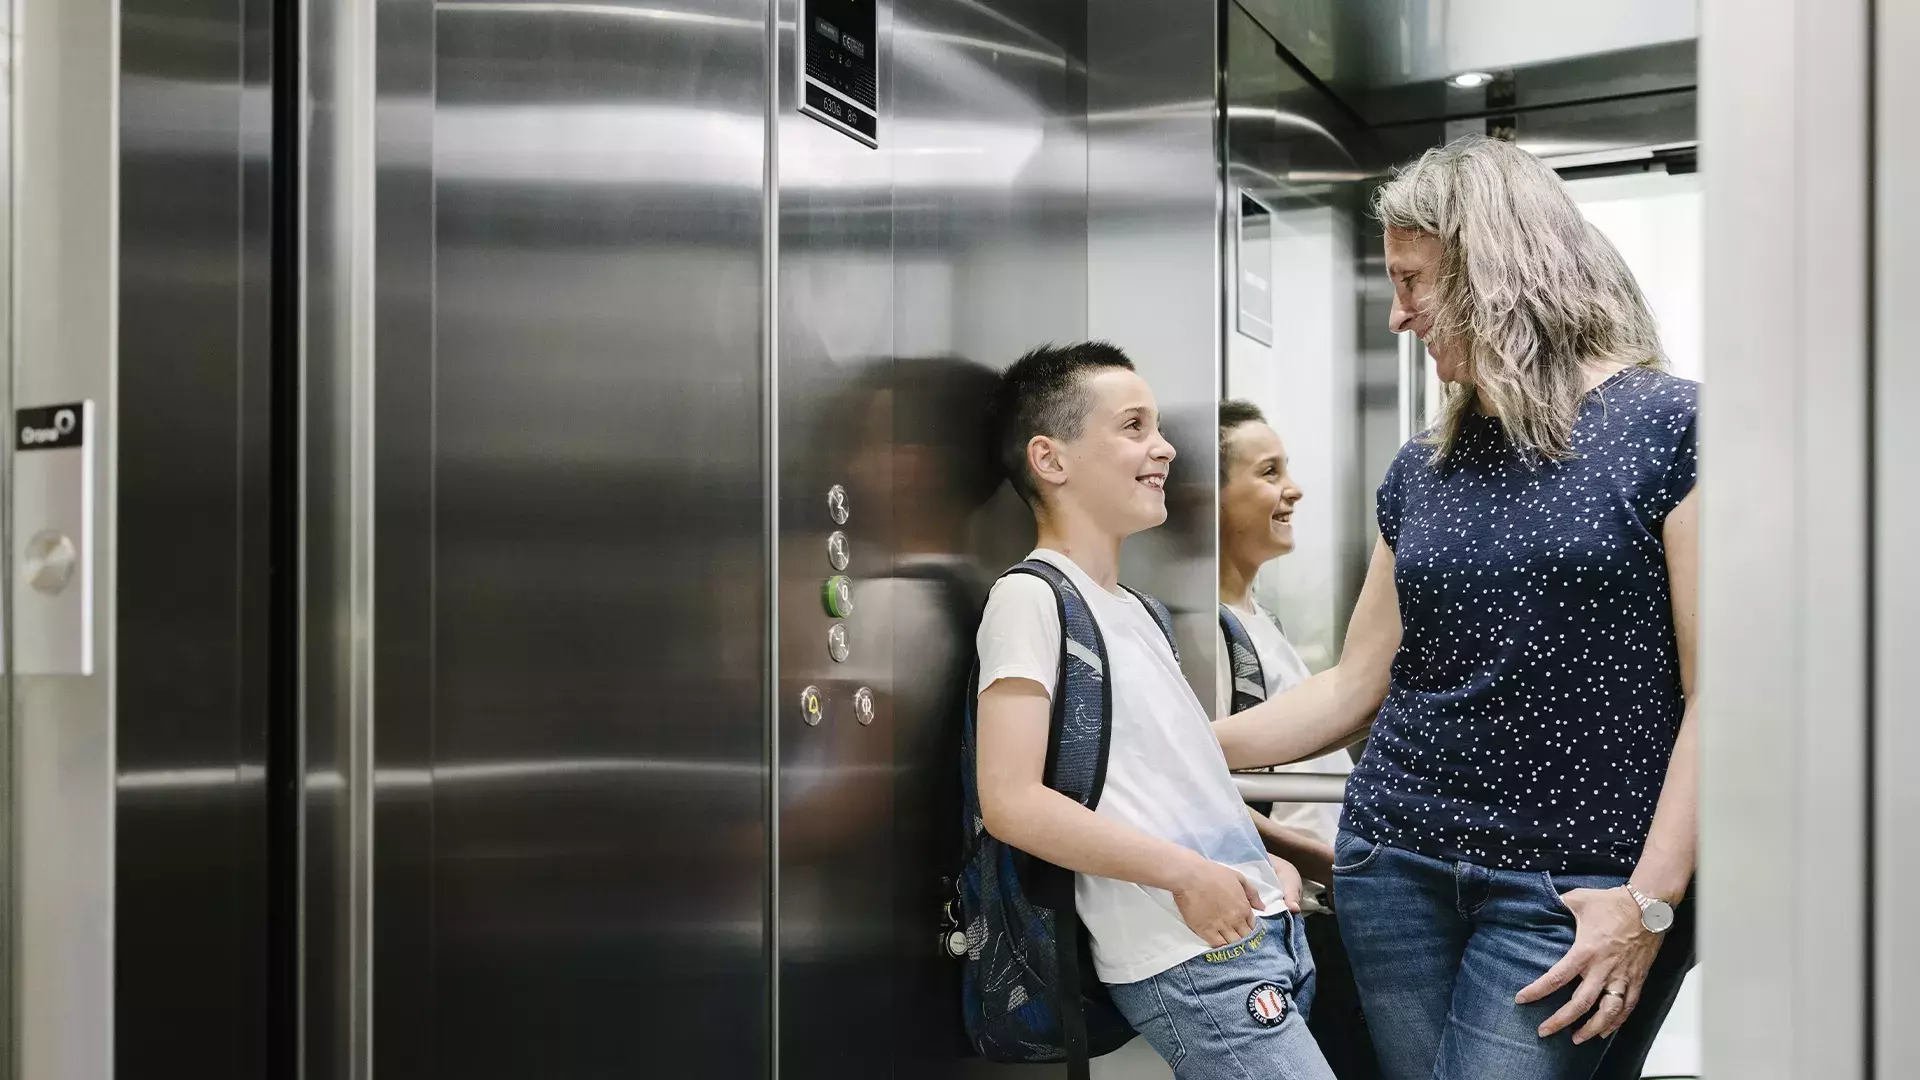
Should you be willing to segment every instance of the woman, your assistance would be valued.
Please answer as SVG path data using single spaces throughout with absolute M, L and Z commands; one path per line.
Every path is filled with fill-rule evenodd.
M 1348 787 L 1333 873 L 1342 929 L 1384 1076 L 1394 1080 L 1586 1080 L 1634 1007 L 1695 864 L 1697 701 L 1693 691 L 1697 523 L 1694 445 L 1697 386 L 1666 375 L 1653 318 L 1618 253 L 1583 218 L 1553 172 L 1513 145 L 1472 136 L 1431 152 L 1382 188 L 1376 198 L 1395 295 L 1391 328 L 1420 335 L 1450 391 L 1441 420 L 1399 453 L 1378 492 L 1379 539 L 1339 664 L 1273 700 L 1215 724 L 1236 769 L 1299 759 L 1372 735 Z

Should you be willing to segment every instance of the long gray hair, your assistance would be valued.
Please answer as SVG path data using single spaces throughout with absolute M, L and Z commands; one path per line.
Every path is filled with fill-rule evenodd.
M 1449 458 L 1464 419 L 1474 408 L 1476 390 L 1487 398 L 1516 449 L 1527 462 L 1569 459 L 1588 367 L 1624 365 L 1660 369 L 1666 365 L 1655 321 L 1633 276 L 1611 242 L 1585 219 L 1555 172 L 1532 155 L 1505 141 L 1470 135 L 1428 152 L 1380 188 L 1373 199 L 1376 216 L 1384 228 L 1435 235 L 1444 248 L 1432 297 L 1433 335 L 1464 344 L 1465 380 L 1449 389 L 1440 421 L 1422 438 L 1436 449 L 1431 459 L 1438 465 Z

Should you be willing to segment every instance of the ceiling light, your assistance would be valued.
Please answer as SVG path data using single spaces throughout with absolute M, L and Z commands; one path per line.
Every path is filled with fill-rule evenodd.
M 1479 71 L 1470 71 L 1457 74 L 1446 80 L 1449 85 L 1457 88 L 1470 89 L 1481 87 L 1494 81 L 1494 76 L 1490 73 Z

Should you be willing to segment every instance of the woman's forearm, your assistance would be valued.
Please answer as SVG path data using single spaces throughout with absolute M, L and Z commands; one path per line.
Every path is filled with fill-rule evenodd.
M 1213 729 L 1232 769 L 1258 768 L 1310 759 L 1328 747 L 1350 744 L 1368 725 L 1383 693 L 1369 693 L 1370 687 L 1355 687 L 1353 673 L 1338 665 L 1311 677 L 1286 692 L 1246 710 L 1214 722 Z
M 1684 895 L 1695 870 L 1697 854 L 1698 792 L 1698 698 L 1689 698 L 1673 749 L 1661 794 L 1641 858 L 1632 875 L 1633 886 L 1645 895 L 1677 903 Z

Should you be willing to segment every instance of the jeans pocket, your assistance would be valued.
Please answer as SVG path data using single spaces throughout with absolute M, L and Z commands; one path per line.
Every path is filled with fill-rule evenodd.
M 1353 873 L 1364 869 L 1374 863 L 1385 849 L 1386 845 L 1374 843 L 1346 830 L 1341 830 L 1336 837 L 1333 871 L 1336 875 Z

